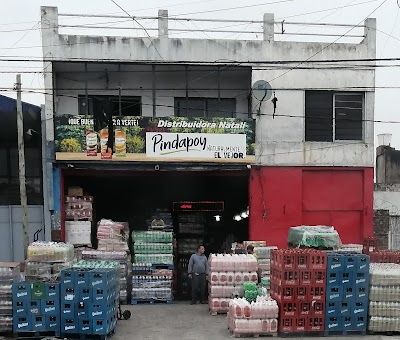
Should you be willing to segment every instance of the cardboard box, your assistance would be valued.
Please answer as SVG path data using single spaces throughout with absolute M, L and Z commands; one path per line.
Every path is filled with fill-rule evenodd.
M 68 190 L 68 196 L 83 196 L 83 188 L 79 187 L 69 187 Z
M 65 221 L 65 232 L 66 242 L 76 245 L 91 245 L 91 233 L 92 225 L 90 221 Z

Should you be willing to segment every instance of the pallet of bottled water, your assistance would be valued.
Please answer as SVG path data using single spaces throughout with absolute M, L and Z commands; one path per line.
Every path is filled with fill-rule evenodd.
M 368 331 L 375 333 L 400 332 L 400 265 L 391 263 L 371 263 L 370 268 L 369 322 Z

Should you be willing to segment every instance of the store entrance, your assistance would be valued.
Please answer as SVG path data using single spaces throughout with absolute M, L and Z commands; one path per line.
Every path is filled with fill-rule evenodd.
M 242 218 L 239 222 L 233 218 L 248 209 L 248 192 L 249 174 L 247 170 L 237 171 L 185 172 L 166 172 L 90 171 L 82 170 L 68 172 L 64 176 L 64 190 L 66 195 L 68 187 L 78 186 L 83 188 L 85 195 L 93 196 L 93 212 L 94 220 L 92 234 L 92 244 L 96 248 L 96 223 L 102 219 L 110 219 L 114 221 L 129 222 L 130 231 L 148 230 L 152 222 L 156 219 L 164 219 L 166 224 L 170 224 L 176 240 L 174 252 L 175 276 L 175 298 L 184 300 L 190 298 L 190 285 L 187 276 L 187 265 L 191 254 L 195 252 L 199 243 L 206 246 L 206 254 L 229 251 L 232 242 L 248 240 L 248 218 Z M 184 202 L 193 202 L 185 206 Z

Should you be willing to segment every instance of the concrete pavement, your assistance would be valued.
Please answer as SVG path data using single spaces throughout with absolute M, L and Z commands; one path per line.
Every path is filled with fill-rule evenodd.
M 192 306 L 187 303 L 177 303 L 170 305 L 165 304 L 149 305 L 123 306 L 123 310 L 128 309 L 132 312 L 132 316 L 130 320 L 118 322 L 116 333 L 113 338 L 115 340 L 145 339 L 158 340 L 184 340 L 188 339 L 201 340 L 217 340 L 230 339 L 231 335 L 227 329 L 226 316 L 224 315 L 211 316 L 208 312 L 208 305 L 196 305 Z M 400 340 L 400 337 L 366 336 L 367 337 L 353 336 L 351 340 Z M 343 337 L 329 337 L 330 340 L 338 339 L 343 340 Z

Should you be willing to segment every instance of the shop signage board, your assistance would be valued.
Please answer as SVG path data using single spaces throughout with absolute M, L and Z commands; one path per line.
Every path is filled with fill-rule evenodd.
M 107 127 L 100 130 L 95 128 L 95 122 L 93 116 L 73 115 L 56 115 L 55 120 L 55 144 L 57 160 L 82 161 L 98 160 L 109 161 L 185 161 L 230 162 L 240 162 L 252 164 L 255 160 L 255 122 L 251 119 L 223 118 L 194 118 L 172 117 L 155 118 L 151 117 L 113 117 L 113 131 L 110 135 Z M 112 152 L 109 148 L 112 141 Z

